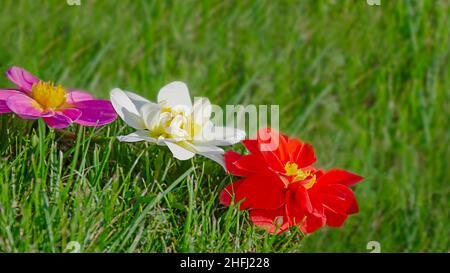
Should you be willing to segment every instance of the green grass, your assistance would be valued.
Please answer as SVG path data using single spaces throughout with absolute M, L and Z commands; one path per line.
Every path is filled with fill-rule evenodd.
M 446 252 L 450 250 L 449 216 L 450 96 L 449 48 L 450 26 L 448 1 L 384 1 L 380 7 L 368 6 L 363 0 L 257 1 L 83 1 L 80 7 L 68 6 L 64 1 L 2 0 L 0 12 L 0 69 L 4 71 L 13 65 L 25 67 L 42 78 L 85 89 L 105 99 L 113 86 L 131 90 L 155 100 L 158 89 L 174 79 L 187 82 L 193 95 L 209 97 L 215 104 L 280 104 L 281 130 L 314 144 L 320 166 L 345 168 L 364 176 L 365 180 L 355 187 L 361 213 L 350 217 L 342 229 L 323 229 L 303 239 L 299 233 L 292 231 L 279 236 L 270 236 L 250 224 L 247 213 L 218 205 L 218 192 L 235 178 L 225 175 L 220 166 L 201 158 L 185 162 L 175 161 L 166 149 L 152 145 L 119 143 L 113 137 L 128 130 L 121 120 L 96 130 L 71 126 L 69 135 L 46 128 L 43 123 L 24 121 L 9 115 L 0 116 L 0 252 L 61 252 L 69 241 L 79 241 L 83 252 L 350 252 L 366 252 L 367 241 L 380 241 L 382 252 Z M 5 78 L 0 78 L 0 86 L 12 86 Z

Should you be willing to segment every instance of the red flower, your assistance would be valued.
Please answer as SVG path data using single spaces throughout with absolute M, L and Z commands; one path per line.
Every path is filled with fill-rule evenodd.
M 363 179 L 362 177 L 340 169 L 334 169 L 327 172 L 314 168 L 312 165 L 316 160 L 312 146 L 295 139 L 280 134 L 270 129 L 261 129 L 256 140 L 244 140 L 243 144 L 249 151 L 250 155 L 243 155 L 230 151 L 225 154 L 225 159 L 227 170 L 234 175 L 245 177 L 225 187 L 220 194 L 220 202 L 228 207 L 233 199 L 236 204 L 241 201 L 240 210 L 249 209 L 251 221 L 256 225 L 267 228 L 270 233 L 281 233 L 293 226 L 299 226 L 302 232 L 310 233 L 325 225 L 336 227 L 341 226 L 349 214 L 358 213 L 358 206 L 352 190 L 348 187 Z

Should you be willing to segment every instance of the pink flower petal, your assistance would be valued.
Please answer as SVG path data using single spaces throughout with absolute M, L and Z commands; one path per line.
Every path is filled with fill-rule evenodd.
M 62 109 L 62 114 L 66 116 L 67 117 L 69 117 L 72 121 L 76 121 L 82 114 L 81 110 L 74 108 L 67 108 L 63 110 Z
M 9 96 L 6 102 L 7 107 L 13 112 L 18 115 L 22 118 L 27 119 L 36 119 L 42 117 L 45 113 L 39 108 L 39 104 L 34 100 L 30 97 L 24 94 L 18 94 Z
M 54 112 L 54 115 L 50 117 L 44 117 L 43 119 L 47 124 L 49 126 L 56 129 L 60 129 L 65 128 L 71 125 L 73 121 L 72 120 L 72 119 L 62 113 L 58 112 Z
M 12 67 L 7 71 L 6 75 L 10 81 L 11 81 L 20 89 L 25 92 L 31 92 L 33 84 L 37 84 L 40 80 L 33 75 L 29 72 L 22 68 L 18 67 Z
M 75 121 L 78 124 L 86 126 L 99 126 L 107 124 L 113 121 L 118 117 L 110 101 L 108 100 L 88 100 L 86 101 L 81 101 L 74 104 L 74 107 L 81 110 L 82 114 L 80 118 Z
M 77 102 L 89 100 L 93 100 L 94 98 L 92 95 L 87 92 L 79 90 L 77 90 L 69 89 L 67 95 L 67 103 L 72 104 L 76 103 Z
M 12 112 L 6 104 L 6 100 L 11 96 L 14 95 L 22 94 L 22 92 L 16 90 L 10 89 L 0 89 L 0 114 L 5 113 L 7 113 Z

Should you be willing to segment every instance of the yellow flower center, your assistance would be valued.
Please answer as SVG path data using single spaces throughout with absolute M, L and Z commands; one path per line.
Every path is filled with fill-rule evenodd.
M 309 183 L 303 185 L 306 189 L 310 189 L 316 182 L 316 177 L 314 174 L 311 179 L 307 182 Z
M 179 138 L 187 140 L 192 140 L 197 134 L 201 132 L 202 126 L 194 122 L 192 116 L 188 113 L 186 109 L 174 107 L 169 107 L 163 106 L 160 111 L 159 119 L 151 126 L 150 131 L 150 136 L 156 138 L 160 137 L 169 138 Z
M 60 85 L 55 86 L 52 82 L 44 82 L 40 81 L 39 83 L 33 84 L 31 93 L 31 97 L 37 102 L 39 107 L 45 110 L 51 109 L 55 109 L 61 107 L 66 101 L 66 92 L 64 88 Z
M 306 171 L 301 170 L 296 163 L 288 162 L 285 166 L 286 175 L 289 176 L 294 176 L 294 178 L 291 183 L 302 181 L 311 176 L 311 172 L 310 170 Z M 312 176 L 308 181 L 309 182 L 303 185 L 307 189 L 311 188 L 315 183 L 316 181 L 316 177 L 317 176 L 313 175 Z

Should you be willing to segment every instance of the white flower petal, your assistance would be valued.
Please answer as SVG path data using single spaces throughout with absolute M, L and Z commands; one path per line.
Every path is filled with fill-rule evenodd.
M 158 94 L 158 103 L 162 103 L 169 107 L 173 107 L 179 105 L 184 105 L 190 108 L 192 107 L 192 103 L 188 89 L 185 83 L 177 81 L 168 84 L 161 89 Z
M 141 107 L 145 105 L 145 104 L 152 103 L 152 102 L 145 98 L 139 95 L 129 91 L 124 91 L 126 94 L 136 107 L 136 108 L 138 111 L 142 108 Z
M 143 119 L 147 128 L 148 129 L 149 129 L 153 128 L 154 124 L 158 121 L 161 107 L 160 105 L 150 102 L 145 104 L 140 108 L 140 112 Z
M 232 145 L 237 143 L 241 141 L 245 138 L 246 135 L 244 131 L 242 130 L 230 127 L 214 127 L 213 130 L 214 139 L 213 143 L 220 146 L 227 145 Z
M 180 115 L 177 115 L 171 120 L 169 126 L 166 127 L 165 130 L 167 133 L 173 137 L 184 138 L 184 139 L 188 137 L 188 133 L 183 129 L 181 127 L 186 118 Z
M 138 131 L 137 131 L 125 136 L 118 136 L 117 139 L 122 142 L 135 142 L 144 141 L 156 143 L 157 141 L 156 139 L 152 138 L 149 136 L 149 132 L 145 130 L 140 130 Z
M 136 129 L 145 129 L 145 123 L 141 117 L 139 112 L 135 105 L 125 92 L 118 88 L 114 88 L 110 93 L 110 99 L 113 106 L 118 115 L 130 126 Z
M 192 113 L 194 122 L 197 124 L 202 125 L 209 121 L 210 120 L 212 108 L 209 99 L 205 98 L 201 98 L 197 100 L 196 100 L 192 109 Z
M 202 127 L 200 132 L 193 137 L 193 142 L 197 144 L 206 143 L 209 141 L 212 141 L 213 139 L 212 131 L 214 127 L 214 125 L 211 121 L 207 121 Z
M 169 142 L 171 141 L 165 141 L 165 143 L 168 147 L 174 156 L 176 158 L 180 160 L 187 160 L 195 156 L 195 153 L 179 145 L 179 143 Z
M 205 127 L 202 131 L 200 136 L 199 136 L 193 140 L 197 144 L 224 146 L 232 145 L 244 140 L 246 135 L 244 131 L 230 127 Z
M 224 154 L 224 150 L 219 147 L 215 146 L 203 146 L 199 145 L 189 144 L 196 152 L 198 154 L 205 157 L 210 159 L 216 162 L 222 166 L 225 170 Z

